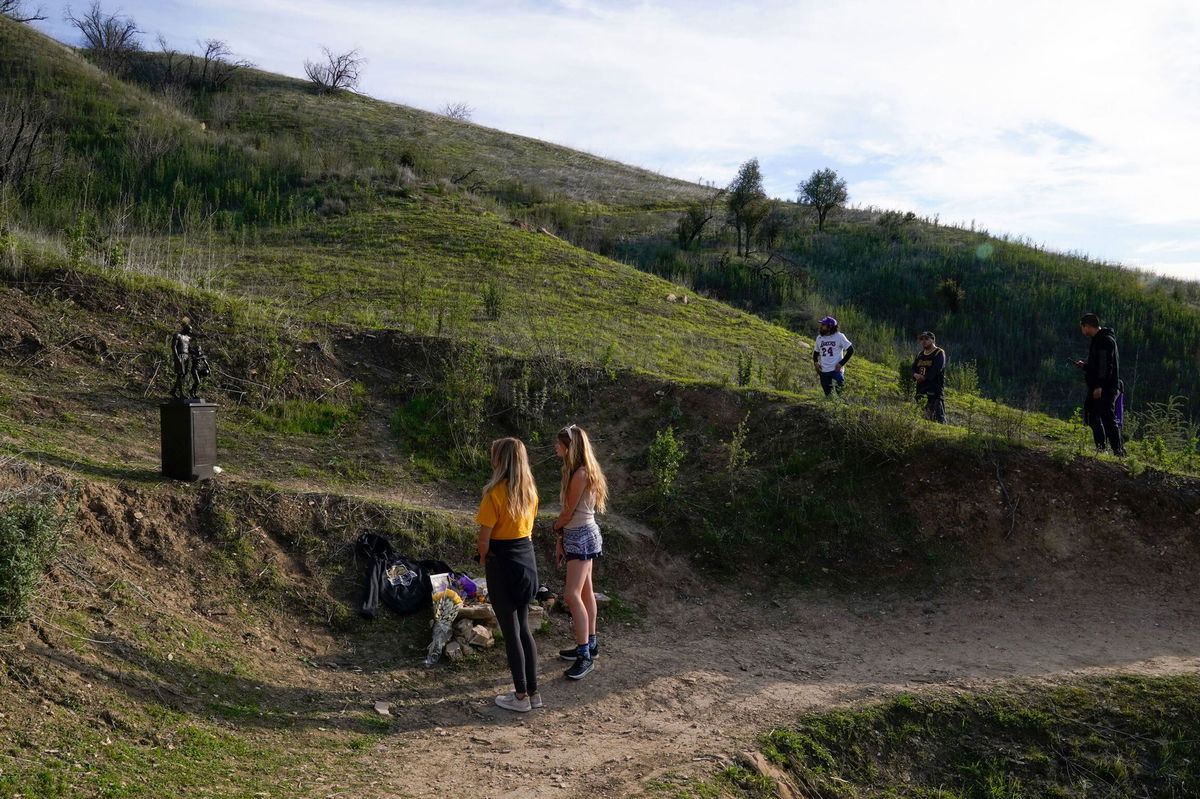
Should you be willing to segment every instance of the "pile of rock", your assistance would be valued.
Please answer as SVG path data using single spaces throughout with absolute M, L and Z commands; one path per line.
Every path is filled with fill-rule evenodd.
M 494 634 L 490 628 L 469 618 L 458 618 L 453 625 L 453 638 L 445 646 L 444 653 L 450 660 L 456 661 L 473 652 L 494 646 Z
M 492 606 L 487 603 L 475 605 L 464 605 L 459 609 L 458 616 L 453 625 L 453 636 L 443 650 L 446 657 L 453 661 L 459 660 L 466 656 L 495 645 L 495 635 L 499 628 Z M 545 618 L 546 610 L 540 605 L 529 605 L 529 620 L 531 628 L 538 628 Z

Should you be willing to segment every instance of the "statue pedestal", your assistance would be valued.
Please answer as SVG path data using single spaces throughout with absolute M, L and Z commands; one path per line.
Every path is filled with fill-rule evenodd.
M 189 482 L 211 478 L 216 461 L 216 404 L 199 399 L 175 399 L 160 405 L 162 474 L 170 478 Z

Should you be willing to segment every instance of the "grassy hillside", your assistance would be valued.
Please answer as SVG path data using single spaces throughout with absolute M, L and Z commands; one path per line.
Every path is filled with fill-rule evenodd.
M 30 112 L 45 113 L 56 163 L 3 191 L 0 220 L 0 542 L 10 550 L 0 617 L 1 791 L 31 796 L 306 795 L 386 790 L 420 795 L 391 764 L 427 764 L 437 747 L 486 747 L 508 757 L 507 732 L 558 751 L 564 715 L 523 728 L 485 727 L 501 654 L 424 673 L 413 665 L 428 634 L 428 617 L 368 624 L 354 617 L 361 575 L 351 542 L 360 531 L 383 533 L 407 552 L 470 565 L 471 523 L 490 438 L 515 434 L 528 442 L 545 505 L 538 535 L 543 563 L 558 476 L 550 439 L 570 421 L 591 429 L 613 490 L 604 575 L 618 600 L 604 624 L 616 640 L 658 601 L 662 627 L 681 624 L 677 606 L 703 607 L 702 628 L 741 627 L 742 614 L 779 616 L 765 598 L 812 585 L 834 597 L 952 593 L 968 587 L 1113 578 L 1119 586 L 1166 578 L 1185 585 L 1200 554 L 1188 523 L 1200 510 L 1195 433 L 1180 410 L 1146 420 L 1126 462 L 1094 457 L 1082 426 L 982 397 L 973 377 L 1002 392 L 1008 373 L 961 369 L 952 376 L 948 426 L 921 421 L 897 369 L 892 326 L 924 318 L 915 272 L 969 262 L 964 299 L 977 318 L 1004 304 L 1002 274 L 1017 272 L 1031 251 L 1014 246 L 977 259 L 978 238 L 927 225 L 887 232 L 863 215 L 846 217 L 824 237 L 798 225 L 780 241 L 805 272 L 766 274 L 752 260 L 722 259 L 723 232 L 681 255 L 661 238 L 680 206 L 703 190 L 590 156 L 353 95 L 316 97 L 297 81 L 254 72 L 225 92 L 164 91 L 149 55 L 132 83 L 99 72 L 70 50 L 0 19 L 0 94 Z M 823 795 L 892 794 L 929 763 L 928 786 L 966 796 L 1014 795 L 1008 772 L 1037 789 L 1080 790 L 1075 763 L 1116 785 L 1185 791 L 1194 777 L 1180 761 L 1195 687 L 1116 682 L 1027 696 L 937 701 L 902 697 L 886 707 L 802 720 L 764 742 L 765 760 Z M 205 394 L 219 403 L 220 479 L 197 486 L 161 480 L 156 409 L 170 383 L 165 342 L 183 314 L 192 317 L 216 369 Z M 811 372 L 806 338 L 793 330 L 830 298 L 861 345 L 842 398 L 825 400 Z M 648 746 L 663 729 L 625 738 L 628 707 L 673 702 L 696 686 L 687 668 L 620 670 L 662 694 L 599 686 L 584 711 L 610 717 L 617 748 Z M 767 791 L 765 779 L 741 767 L 697 793 Z M 1187 337 L 1186 297 L 1163 296 L 1159 317 Z M 1042 738 L 1063 735 L 1078 746 L 1067 767 L 1047 762 Z M 949 316 L 936 321 L 960 360 L 972 330 Z M 700 284 L 761 314 L 695 294 Z M 1172 702 L 1182 709 L 1179 724 L 1154 722 Z M 637 764 L 660 768 L 659 750 L 644 748 Z M 1044 264 L 1033 261 L 1025 281 L 1037 287 Z M 702 606 L 723 591 L 742 604 Z M 965 718 L 987 734 L 956 735 Z M 373 709 L 378 697 L 394 703 L 391 717 Z M 498 769 L 483 780 L 522 780 Z M 682 705 L 678 725 L 698 723 Z M 1049 330 L 1060 311 L 1040 310 Z M 863 755 L 864 736 L 884 747 Z M 1078 280 L 1065 261 L 1061 283 Z M 549 628 L 567 638 L 565 617 Z
M 6 734 L 0 789 L 29 796 L 328 795 L 329 789 L 369 791 L 396 756 L 417 767 L 429 753 L 413 741 L 470 746 L 500 736 L 480 699 L 504 672 L 499 650 L 464 664 L 424 672 L 415 666 L 428 635 L 427 617 L 364 623 L 353 616 L 361 575 L 350 544 L 359 531 L 382 533 L 407 552 L 469 565 L 471 506 L 483 477 L 480 466 L 456 462 L 455 450 L 507 432 L 531 442 L 541 494 L 552 503 L 557 474 L 545 443 L 567 418 L 592 428 L 610 479 L 616 513 L 605 518 L 607 564 L 601 588 L 629 602 L 603 622 L 607 640 L 621 642 L 621 625 L 640 618 L 647 595 L 712 597 L 723 586 L 764 597 L 808 583 L 853 598 L 883 590 L 943 595 L 997 577 L 1004 585 L 1101 573 L 1186 581 L 1198 554 L 1184 520 L 1200 510 L 1197 482 L 1169 474 L 1132 475 L 1115 463 L 1078 457 L 1071 441 L 1047 442 L 1070 429 L 978 400 L 978 416 L 959 427 L 937 428 L 916 420 L 882 391 L 830 405 L 810 388 L 797 396 L 632 374 L 557 358 L 518 359 L 455 340 L 309 321 L 274 307 L 93 266 L 78 267 L 25 248 L 0 289 L 0 485 L 6 523 L 18 498 L 45 504 L 57 529 L 29 619 L 0 629 L 0 727 Z M 157 476 L 156 406 L 166 387 L 162 342 L 183 310 L 205 319 L 219 371 L 221 479 L 200 486 L 165 482 Z M 886 730 L 892 767 L 925 757 L 969 762 L 978 748 L 991 754 L 988 769 L 1004 769 L 1007 730 L 998 724 L 967 741 L 952 733 L 964 710 L 939 704 L 924 713 L 940 737 L 910 736 L 908 715 Z M 1082 722 L 1143 734 L 1165 699 L 1151 696 L 1131 727 L 1089 710 Z M 652 452 L 666 429 L 682 448 L 679 475 L 668 483 Z M 670 563 L 681 553 L 710 568 L 706 579 L 676 585 Z M 829 776 L 867 786 L 889 779 L 845 758 L 845 770 Z M 1086 748 L 1071 764 L 1139 755 L 1132 738 L 1117 754 Z M 744 769 L 726 772 L 721 791 L 766 784 Z M 533 733 L 550 741 L 566 720 L 537 718 Z M 623 535 L 624 514 L 652 525 L 656 534 Z M 568 634 L 560 616 L 540 646 L 549 649 Z M 1086 685 L 1075 701 L 1084 708 L 1109 695 Z M 839 730 L 829 725 L 825 751 L 837 751 Z M 392 702 L 391 717 L 372 710 L 379 698 Z M 776 613 L 762 598 L 745 613 Z M 546 509 L 537 542 L 549 546 Z M 490 385 L 479 407 L 463 401 Z M 661 795 L 662 780 L 650 780 L 647 795 Z M 1017 445 L 1035 441 L 1052 456 Z M 1147 778 L 1128 764 L 1131 784 Z M 565 696 L 559 709 L 580 712 Z M 455 438 L 474 429 L 482 440 Z
M 685 253 L 663 234 L 623 245 L 617 255 L 646 269 L 807 332 L 830 309 L 843 321 L 843 329 L 872 358 L 891 363 L 910 359 L 916 332 L 933 328 L 956 362 L 973 362 L 984 391 L 1013 405 L 1036 407 L 1065 417 L 1082 402 L 1079 375 L 1066 362 L 1086 353 L 1087 342 L 1079 335 L 1077 321 L 1082 312 L 1095 311 L 1116 330 L 1122 353 L 1122 370 L 1133 409 L 1143 412 L 1176 396 L 1190 400 L 1187 412 L 1194 420 L 1200 412 L 1200 284 L 1164 280 L 1083 257 L 1050 252 L 1028 244 L 892 214 L 845 213 L 821 233 L 798 206 L 786 205 L 777 210 L 783 220 L 777 239 L 749 258 L 731 257 L 732 239 L 718 228 Z
M 370 205 L 378 192 L 399 188 L 417 174 L 484 194 L 532 203 L 561 199 L 635 206 L 669 205 L 695 195 L 700 187 L 554 145 L 353 94 L 317 95 L 302 81 L 244 69 L 229 86 L 217 91 L 162 81 L 162 55 L 144 53 L 132 67 L 127 82 L 99 70 L 73 51 L 25 26 L 0 17 L 0 104 L 48 123 L 39 143 L 55 154 L 47 165 L 8 192 L 19 195 L 21 214 L 37 224 L 65 230 L 84 212 L 98 217 L 107 232 L 171 228 L 190 231 L 294 224 L 316 213 L 339 213 L 349 203 Z
M 198 98 L 192 106 L 194 114 L 214 128 L 237 134 L 252 134 L 287 140 L 301 147 L 312 147 L 321 142 L 337 142 L 336 154 L 325 168 L 330 171 L 387 170 L 405 165 L 456 180 L 477 192 L 533 202 L 560 199 L 603 206 L 654 207 L 679 203 L 702 194 L 700 186 L 557 145 L 361 95 L 345 94 L 333 96 L 315 94 L 308 82 L 249 69 L 227 97 Z
M 98 259 L 164 271 L 193 283 L 216 278 L 236 292 L 276 295 L 299 280 L 316 307 L 335 298 L 344 312 L 346 275 L 362 278 L 355 321 L 391 324 L 405 314 L 464 326 L 484 292 L 509 282 L 510 271 L 547 256 L 535 236 L 505 235 L 484 229 L 516 220 L 547 229 L 583 248 L 636 265 L 687 289 L 739 306 L 810 336 L 814 319 L 834 310 L 866 356 L 894 372 L 908 357 L 913 331 L 934 327 L 957 365 L 970 363 L 986 395 L 1066 417 L 1078 406 L 1078 375 L 1065 364 L 1086 348 L 1073 323 L 1082 309 L 1098 309 L 1119 331 L 1134 423 L 1176 410 L 1195 420 L 1200 356 L 1200 312 L 1194 285 L 1149 280 L 1124 270 L 895 214 L 845 213 L 821 235 L 795 204 L 778 207 L 754 257 L 729 256 L 730 233 L 718 215 L 691 250 L 682 253 L 668 235 L 684 205 L 705 195 L 706 189 L 548 144 L 352 94 L 317 96 L 301 81 L 249 70 L 220 92 L 163 83 L 161 55 L 147 54 L 132 72 L 136 85 L 102 74 L 74 52 L 4 19 L 0 93 L 19 105 L 36 95 L 64 156 L 57 170 L 10 191 L 5 215 L 29 228 L 70 233 L 72 246 Z M 659 352 L 650 357 L 654 369 L 681 376 L 690 372 L 685 353 Z M 592 357 L 626 340 L 608 317 L 593 351 Z M 294 257 L 302 267 L 291 279 L 277 266 Z M 590 256 L 565 248 L 555 256 L 595 263 Z M 770 348 L 758 354 L 768 371 L 779 354 Z M 171 242 L 154 241 L 166 229 L 185 234 Z M 357 262 L 327 268 L 345 253 Z M 413 296 L 413 286 L 433 286 L 430 294 Z M 322 218 L 337 221 L 313 236 Z M 232 233 L 236 248 L 219 246 Z M 317 281 L 310 264 L 322 264 Z

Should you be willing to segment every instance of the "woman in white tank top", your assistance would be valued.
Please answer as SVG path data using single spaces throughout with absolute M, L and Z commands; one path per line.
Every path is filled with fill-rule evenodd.
M 563 459 L 560 497 L 563 509 L 553 525 L 557 534 L 556 557 L 559 564 L 566 563 L 565 599 L 572 615 L 577 647 L 560 651 L 560 657 L 574 663 L 565 673 L 568 678 L 581 679 L 593 669 L 598 647 L 596 632 L 597 610 L 592 579 L 593 561 L 602 554 L 602 537 L 595 519 L 595 512 L 605 512 L 608 491 L 606 480 L 594 454 L 586 431 L 574 424 L 560 430 L 556 437 L 556 454 Z

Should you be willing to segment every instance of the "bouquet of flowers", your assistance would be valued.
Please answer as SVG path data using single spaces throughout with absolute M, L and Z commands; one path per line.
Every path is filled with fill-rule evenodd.
M 463 602 L 459 594 L 449 586 L 450 578 L 448 573 L 431 575 L 433 610 L 432 639 L 424 662 L 426 666 L 431 666 L 439 661 L 443 649 L 451 637 L 453 623 Z
M 465 601 L 472 603 L 481 603 L 487 601 L 486 580 L 481 579 L 475 580 L 465 573 L 455 574 L 451 582 L 451 588 L 457 592 Z

